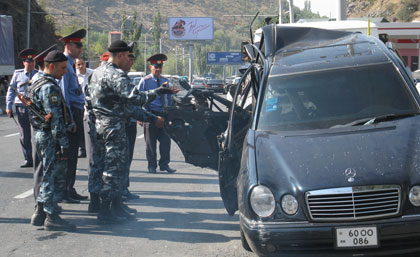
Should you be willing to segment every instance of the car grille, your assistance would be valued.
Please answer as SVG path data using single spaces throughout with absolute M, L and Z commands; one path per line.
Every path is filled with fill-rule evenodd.
M 376 185 L 374 186 L 364 186 L 339 188 L 311 191 L 306 193 L 306 200 L 309 212 L 312 220 L 329 221 L 351 221 L 391 216 L 398 214 L 400 209 L 400 200 L 401 198 L 400 187 L 395 185 Z

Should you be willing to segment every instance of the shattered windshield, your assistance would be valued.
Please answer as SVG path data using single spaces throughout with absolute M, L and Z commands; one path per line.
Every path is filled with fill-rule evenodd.
M 258 130 L 305 130 L 330 128 L 366 118 L 388 115 L 405 115 L 420 112 L 404 82 L 391 63 L 354 67 L 279 76 L 269 76 L 259 114 Z

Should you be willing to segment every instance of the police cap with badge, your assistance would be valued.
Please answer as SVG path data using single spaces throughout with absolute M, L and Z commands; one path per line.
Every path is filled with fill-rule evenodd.
M 35 56 L 37 52 L 33 49 L 29 48 L 27 49 L 23 49 L 23 50 L 19 52 L 18 57 L 22 59 L 25 62 L 30 62 L 34 61 Z
M 150 62 L 150 64 L 156 67 L 162 67 L 164 62 L 165 61 L 167 60 L 167 56 L 164 54 L 161 53 L 153 55 L 146 60 Z
M 86 35 L 86 31 L 85 29 L 81 29 L 74 32 L 59 39 L 60 41 L 64 41 L 66 43 L 64 44 L 72 43 L 76 44 L 79 47 L 83 47 L 83 45 L 81 41 L 85 36 Z

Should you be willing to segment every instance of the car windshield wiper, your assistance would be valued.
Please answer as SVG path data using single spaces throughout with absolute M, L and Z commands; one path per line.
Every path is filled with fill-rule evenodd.
M 405 114 L 390 114 L 373 117 L 360 119 L 351 122 L 346 124 L 341 124 L 333 126 L 330 128 L 344 127 L 355 126 L 366 125 L 375 124 L 381 122 L 394 120 L 401 119 L 409 117 L 411 117 L 419 115 L 420 113 L 409 113 Z

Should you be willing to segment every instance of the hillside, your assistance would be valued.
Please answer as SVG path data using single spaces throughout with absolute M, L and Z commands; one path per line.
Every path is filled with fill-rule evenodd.
M 386 18 L 389 22 L 407 22 L 417 20 L 419 20 L 420 16 L 420 12 L 419 8 L 420 2 L 417 0 L 348 0 L 348 16 L 353 18 L 360 17 L 382 17 Z
M 135 10 L 138 15 L 138 21 L 142 23 L 146 29 L 152 27 L 153 16 L 156 12 L 160 11 L 162 19 L 162 27 L 163 31 L 167 30 L 167 21 L 168 17 L 186 16 L 192 17 L 209 16 L 214 17 L 215 29 L 231 29 L 236 26 L 247 25 L 252 18 L 250 17 L 228 17 L 223 15 L 234 15 L 243 14 L 252 15 L 259 11 L 264 14 L 276 15 L 278 8 L 278 0 L 201 0 L 199 1 L 191 0 L 88 0 L 38 0 L 41 6 L 45 6 L 46 11 L 58 14 L 54 16 L 58 28 L 71 24 L 77 24 L 84 25 L 86 21 L 86 7 L 89 6 L 90 25 L 93 30 L 119 30 L 121 23 L 121 19 L 124 12 L 130 16 Z M 61 13 L 65 14 L 66 16 L 58 15 Z M 71 14 L 75 16 L 67 16 Z
M 119 30 L 121 23 L 121 19 L 123 14 L 131 15 L 135 10 L 138 15 L 138 21 L 142 23 L 146 29 L 152 27 L 153 16 L 156 12 L 160 11 L 162 19 L 162 27 L 163 31 L 167 30 L 167 18 L 179 16 L 209 16 L 214 17 L 215 29 L 220 29 L 239 30 L 248 25 L 252 17 L 234 17 L 225 15 L 252 15 L 259 11 L 264 15 L 277 15 L 278 9 L 278 0 L 199 0 L 109 0 L 38 0 L 39 4 L 50 13 L 52 13 L 58 29 L 71 24 L 82 26 L 86 24 L 86 6 L 90 7 L 89 18 L 92 30 Z M 349 17 L 384 17 L 391 21 L 409 21 L 417 19 L 420 15 L 419 6 L 419 1 L 415 0 L 348 0 L 348 13 Z

